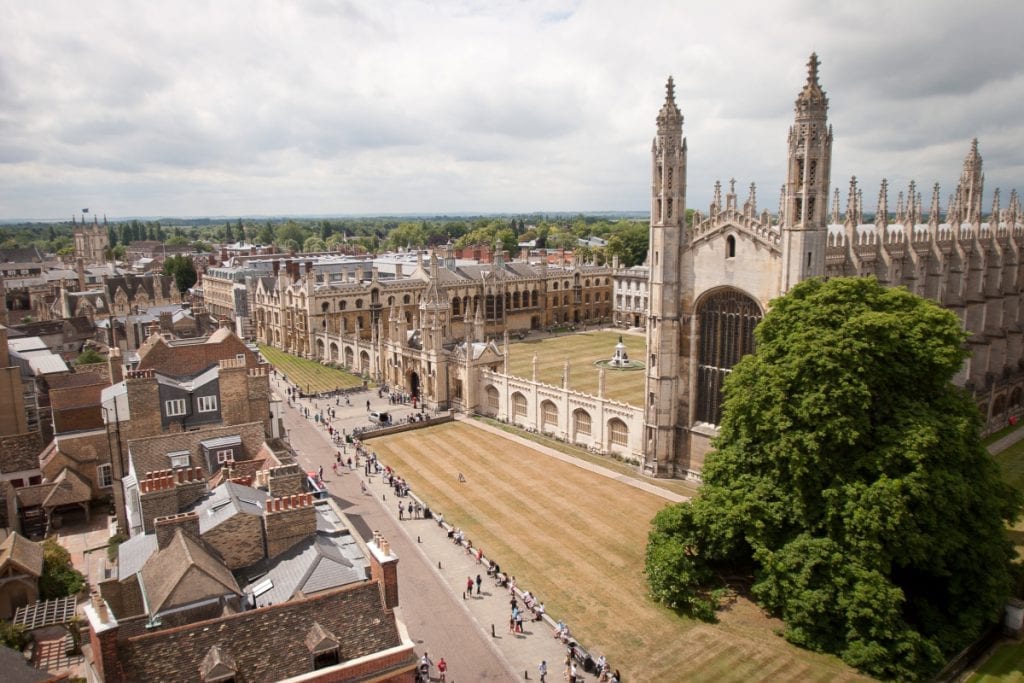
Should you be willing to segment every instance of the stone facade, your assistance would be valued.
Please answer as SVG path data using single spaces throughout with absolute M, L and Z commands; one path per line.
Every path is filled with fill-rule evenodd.
M 722 381 L 736 362 L 753 348 L 753 329 L 766 312 L 770 301 L 809 277 L 874 276 L 885 285 L 900 286 L 935 301 L 957 314 L 970 334 L 971 356 L 955 380 L 973 392 L 988 428 L 995 429 L 1020 412 L 1024 384 L 1021 295 L 1023 283 L 1024 227 L 1015 191 L 1004 209 L 997 189 L 989 217 L 982 216 L 983 174 L 977 140 L 971 143 L 957 188 L 943 215 L 938 185 L 934 186 L 927 218 L 915 183 L 898 196 L 894 218 L 890 210 L 887 183 L 883 181 L 874 221 L 864 220 L 862 191 L 851 178 L 844 217 L 840 215 L 839 190 L 830 195 L 832 130 L 827 121 L 828 101 L 818 79 L 818 59 L 812 54 L 807 80 L 796 101 L 794 121 L 788 136 L 787 176 L 776 217 L 758 208 L 754 185 L 741 203 L 733 180 L 725 189 L 718 183 L 707 213 L 696 211 L 691 225 L 685 222 L 686 144 L 670 78 L 653 146 L 647 338 L 649 357 L 644 414 L 644 471 L 654 476 L 699 476 L 720 417 Z

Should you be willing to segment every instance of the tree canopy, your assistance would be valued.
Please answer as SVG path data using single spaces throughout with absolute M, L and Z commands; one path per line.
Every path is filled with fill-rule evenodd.
M 73 568 L 70 553 L 53 538 L 47 538 L 42 542 L 43 554 L 43 565 L 39 583 L 40 598 L 45 600 L 64 597 L 76 594 L 85 586 L 85 578 L 80 572 Z
M 755 332 L 756 351 L 735 366 L 725 385 L 722 425 L 703 472 L 704 484 L 696 500 L 667 508 L 654 518 L 644 569 L 654 598 L 699 616 L 709 617 L 724 576 L 750 576 L 753 597 L 769 612 L 784 619 L 786 638 L 806 648 L 839 654 L 847 663 L 882 678 L 914 679 L 930 675 L 995 619 L 1020 573 L 1005 527 L 1021 510 L 1020 494 L 1001 480 L 998 468 L 979 441 L 980 414 L 967 393 L 950 383 L 965 358 L 965 335 L 955 315 L 904 290 L 885 288 L 871 277 L 805 281 L 775 302 Z
M 193 286 L 197 282 L 198 276 L 194 264 L 190 256 L 182 255 L 176 255 L 168 258 L 164 261 L 163 270 L 164 274 L 173 276 L 178 290 L 183 293 Z

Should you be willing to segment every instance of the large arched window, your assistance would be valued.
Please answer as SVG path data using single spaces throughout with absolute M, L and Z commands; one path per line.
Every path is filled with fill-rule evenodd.
M 591 436 L 592 422 L 590 414 L 585 409 L 578 409 L 573 412 L 574 433 L 578 436 Z
M 710 295 L 700 303 L 697 312 L 699 326 L 697 384 L 697 421 L 718 425 L 721 418 L 721 392 L 724 379 L 741 357 L 754 350 L 753 330 L 762 317 L 760 306 L 749 296 L 734 290 L 723 290 Z
M 517 392 L 512 395 L 513 415 L 517 418 L 527 418 L 527 400 L 523 394 Z
M 613 418 L 608 423 L 608 436 L 609 446 L 628 447 L 629 432 L 628 427 L 620 418 Z
M 486 388 L 486 397 L 488 409 L 496 413 L 499 409 L 499 391 L 492 385 L 488 385 Z
M 542 427 L 546 429 L 550 428 L 553 429 L 558 427 L 558 410 L 556 405 L 552 402 L 547 400 L 541 403 L 542 419 Z

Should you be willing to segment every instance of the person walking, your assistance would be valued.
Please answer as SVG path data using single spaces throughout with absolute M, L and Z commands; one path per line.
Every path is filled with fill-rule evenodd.
M 447 664 L 444 658 L 442 656 L 437 663 L 437 667 L 439 675 L 439 681 L 443 683 L 446 679 Z
M 547 667 L 546 660 L 542 660 L 538 667 L 539 677 L 540 683 L 546 683 L 545 678 L 547 674 Z
M 481 593 L 482 578 L 480 574 L 477 574 L 475 581 L 476 585 L 476 591 L 477 595 L 480 595 Z
M 400 521 L 404 519 L 403 515 L 404 507 L 402 502 L 400 501 L 398 504 L 398 513 Z
M 472 595 L 473 587 L 473 581 L 472 577 L 467 577 L 466 588 L 466 595 Z

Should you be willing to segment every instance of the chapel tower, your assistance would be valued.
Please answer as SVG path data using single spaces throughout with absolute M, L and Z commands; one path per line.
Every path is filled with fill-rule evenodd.
M 779 217 L 782 230 L 783 253 L 781 293 L 785 293 L 802 280 L 824 275 L 832 142 L 833 138 L 831 127 L 827 123 L 828 100 L 818 81 L 818 57 L 812 52 L 808 65 L 807 80 L 795 103 L 795 120 L 790 129 L 787 180 L 784 188 L 783 215 Z
M 647 261 L 649 268 L 649 312 L 647 326 L 648 349 L 645 412 L 645 472 L 655 476 L 673 476 L 681 445 L 681 425 L 685 424 L 680 401 L 680 362 L 682 331 L 681 288 L 681 257 L 685 240 L 686 142 L 682 135 L 683 118 L 675 102 L 673 80 L 670 76 L 667 83 L 665 101 L 657 117 L 657 133 L 652 146 L 652 196 L 649 252 Z

